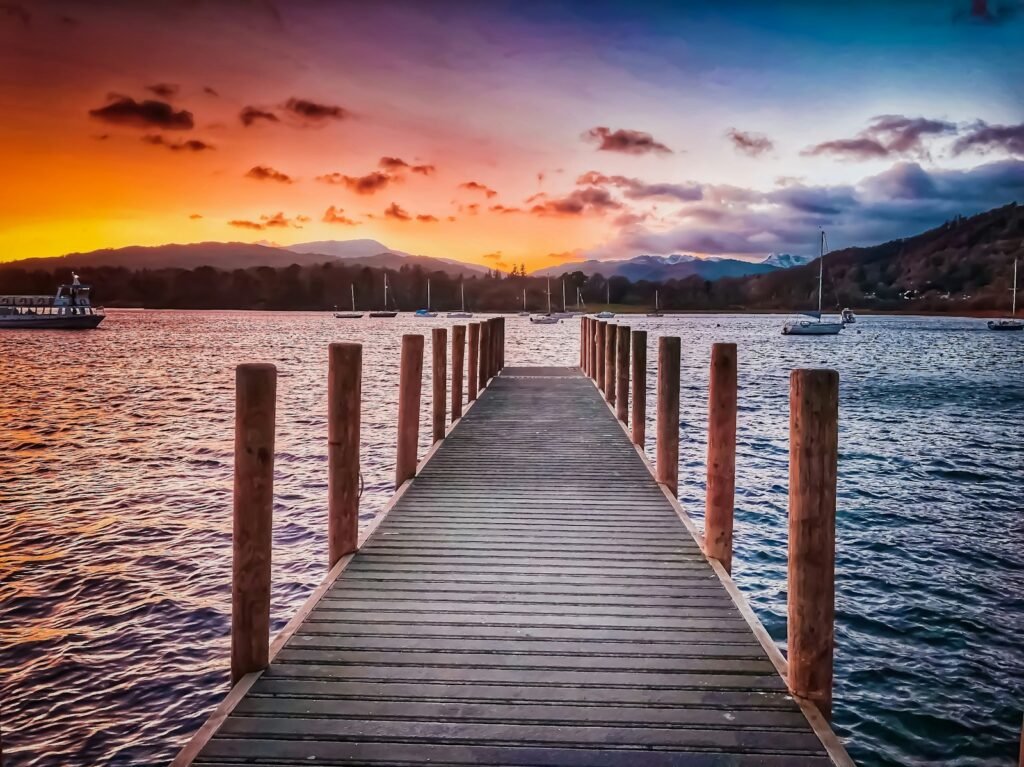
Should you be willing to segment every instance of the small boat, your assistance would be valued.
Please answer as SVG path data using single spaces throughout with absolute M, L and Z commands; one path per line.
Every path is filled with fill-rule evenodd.
M 397 310 L 393 311 L 387 309 L 388 299 L 388 280 L 386 272 L 384 275 L 384 310 L 372 311 L 368 314 L 370 318 L 393 318 L 397 316 L 398 312 Z
M 547 287 L 548 312 L 543 315 L 535 315 L 530 317 L 530 322 L 534 324 L 556 324 L 560 322 L 560 317 L 552 313 L 551 306 L 550 281 L 548 279 Z
M 1011 315 L 1009 319 L 993 320 L 986 323 L 989 329 L 995 331 L 1019 331 L 1024 330 L 1024 320 L 1019 320 L 1015 318 L 1016 312 L 1017 274 L 1018 259 L 1014 260 L 1014 272 L 1012 292 L 1012 302 Z
M 662 317 L 664 313 L 660 311 L 659 304 L 659 299 L 658 292 L 659 291 L 655 290 L 655 306 L 653 311 L 648 312 L 646 316 L 651 317 Z
M 59 285 L 54 296 L 0 296 L 0 329 L 95 329 L 106 317 L 101 308 L 93 307 L 90 300 L 90 287 L 80 283 L 78 275 L 73 273 L 71 283 Z
M 356 312 L 354 288 L 354 284 L 350 286 L 351 288 L 351 296 L 352 312 L 335 312 L 333 317 L 341 319 L 354 319 L 363 317 L 363 312 Z
M 843 329 L 845 325 L 841 322 L 822 322 L 823 267 L 826 250 L 826 233 L 821 230 L 820 243 L 818 301 L 818 310 L 814 312 L 802 312 L 802 314 L 815 318 L 815 322 L 804 320 L 789 321 L 783 326 L 782 335 L 805 335 L 809 336 L 832 335 L 838 335 Z
M 426 308 L 419 309 L 414 314 L 415 317 L 422 318 L 435 318 L 438 316 L 438 312 L 431 311 L 430 306 L 431 302 L 430 281 L 428 278 L 427 283 L 427 301 Z
M 616 317 L 615 313 L 607 309 L 596 314 L 595 317 L 601 319 L 609 319 Z M 606 284 L 606 305 L 610 305 L 610 282 Z
M 450 318 L 471 318 L 474 316 L 472 312 L 467 312 L 465 306 L 465 302 L 464 283 L 460 282 L 461 296 L 461 311 L 448 312 L 447 317 Z
M 848 308 L 844 308 L 841 313 L 841 322 L 845 325 L 855 324 L 857 322 L 857 318 L 852 310 Z
M 526 289 L 524 287 L 523 292 L 523 310 L 518 312 L 518 316 L 522 317 L 526 317 L 530 316 L 530 312 L 527 309 Z

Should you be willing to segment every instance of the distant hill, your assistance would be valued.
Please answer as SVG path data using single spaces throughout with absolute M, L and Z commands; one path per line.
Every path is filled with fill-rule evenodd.
M 259 266 L 283 267 L 295 264 L 304 266 L 343 260 L 352 265 L 397 269 L 417 265 L 428 271 L 441 271 L 454 276 L 471 276 L 486 273 L 485 267 L 444 259 L 415 255 L 393 250 L 374 240 L 363 240 L 313 242 L 284 247 L 234 242 L 209 242 L 189 244 L 172 244 L 151 247 L 137 246 L 69 254 L 56 257 L 27 259 L 4 263 L 31 270 L 80 269 L 87 267 L 118 267 L 149 270 L 170 268 L 191 269 L 208 266 L 226 270 L 245 269 Z
M 808 256 L 783 253 L 772 253 L 760 263 L 782 269 L 787 269 L 809 263 L 816 258 L 813 256 Z
M 622 277 L 634 282 L 642 281 L 661 282 L 673 279 L 683 279 L 694 276 L 709 280 L 715 280 L 725 277 L 740 277 L 745 275 L 766 273 L 777 269 L 774 265 L 724 258 L 702 258 L 690 255 L 675 254 L 667 256 L 641 255 L 630 259 L 622 260 L 570 262 L 536 271 L 532 276 L 557 276 L 577 272 L 588 276 L 599 275 L 606 278 Z

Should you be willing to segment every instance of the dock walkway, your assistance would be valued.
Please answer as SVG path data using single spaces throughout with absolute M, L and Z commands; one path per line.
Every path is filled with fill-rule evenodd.
M 192 763 L 224 765 L 486 765 L 622 767 L 684 765 L 848 765 L 844 751 L 824 720 L 792 699 L 780 674 L 778 654 L 727 578 L 709 564 L 670 496 L 662 489 L 591 381 L 576 368 L 506 367 L 449 434 L 358 552 L 328 586 L 261 675 L 231 703 Z

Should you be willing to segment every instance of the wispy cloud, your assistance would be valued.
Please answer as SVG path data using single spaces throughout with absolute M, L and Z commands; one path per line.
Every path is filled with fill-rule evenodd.
M 371 195 L 386 188 L 390 185 L 400 180 L 397 176 L 378 171 L 374 171 L 363 176 L 352 176 L 339 173 L 333 173 L 317 176 L 316 180 L 324 183 L 336 185 L 343 185 L 360 195 Z
M 245 177 L 256 180 L 265 181 L 271 181 L 288 184 L 294 183 L 294 179 L 288 175 L 282 172 L 268 166 L 253 166 L 245 175 Z
M 111 124 L 135 128 L 185 130 L 194 128 L 194 121 L 192 113 L 186 110 L 176 110 L 167 102 L 152 100 L 137 101 L 128 96 L 116 96 L 112 102 L 102 107 L 89 110 L 89 115 L 93 118 Z
M 1024 156 L 1024 123 L 1013 125 L 992 125 L 979 121 L 954 143 L 953 153 L 958 155 L 970 150 L 974 150 L 983 153 L 995 150 L 1005 152 L 1011 155 Z
M 828 154 L 851 160 L 859 160 L 886 157 L 908 156 L 927 157 L 926 138 L 955 133 L 958 127 L 953 123 L 942 120 L 922 118 L 912 118 L 901 115 L 881 115 L 874 118 L 870 125 L 853 138 L 826 141 L 805 149 L 802 154 L 809 156 Z
M 162 146 L 172 151 L 199 152 L 212 150 L 216 147 L 202 140 L 192 139 L 181 141 L 170 141 L 158 134 L 150 134 L 142 137 L 142 141 L 149 144 L 157 146 Z
M 496 196 L 498 192 L 484 184 L 474 181 L 467 181 L 458 185 L 459 189 L 483 193 L 489 199 Z
M 343 209 L 332 206 L 328 207 L 323 216 L 322 221 L 326 223 L 350 226 L 355 226 L 359 225 L 357 221 L 343 215 Z
M 243 125 L 248 127 L 260 121 L 275 123 L 279 123 L 280 121 L 277 115 L 268 110 L 252 106 L 245 106 L 240 112 L 239 117 Z
M 745 131 L 741 131 L 735 128 L 731 128 L 726 134 L 736 150 L 751 156 L 756 157 L 774 149 L 774 143 L 766 136 L 759 134 Z
M 653 153 L 662 154 L 672 153 L 671 149 L 663 143 L 655 140 L 651 134 L 642 131 L 627 129 L 612 130 L 608 127 L 598 126 L 582 134 L 585 141 L 596 143 L 599 151 L 610 151 L 638 155 Z

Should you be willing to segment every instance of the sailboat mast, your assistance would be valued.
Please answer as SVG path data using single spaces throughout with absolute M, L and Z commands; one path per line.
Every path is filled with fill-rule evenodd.
M 550 316 L 551 312 L 551 300 L 550 285 L 550 281 L 548 278 L 547 285 L 547 300 L 548 310 L 547 312 Z
M 525 312 L 527 309 L 526 293 L 526 289 L 524 287 L 523 292 L 523 311 Z
M 351 295 L 352 311 L 354 312 L 356 311 L 355 300 L 354 287 L 354 283 L 350 286 L 351 290 Z
M 566 297 L 564 279 L 561 282 L 562 295 L 563 303 L 563 312 L 564 314 L 567 310 Z
M 1015 317 L 1016 311 L 1017 283 L 1018 263 L 1018 259 L 1015 258 L 1014 267 L 1014 273 L 1012 297 L 1012 306 L 1011 317 Z
M 460 282 L 461 294 L 461 308 L 462 312 L 465 312 L 465 302 L 464 283 Z
M 430 284 L 430 280 L 428 278 L 427 283 L 427 309 L 429 312 L 431 301 Z
M 821 319 L 823 288 L 823 264 L 824 254 L 825 234 L 823 230 L 821 233 L 821 238 L 819 264 L 819 281 L 818 292 L 819 304 L 818 308 L 819 316 L 819 322 Z
M 386 272 L 384 278 L 384 308 L 386 311 L 387 307 L 388 285 L 388 280 Z

